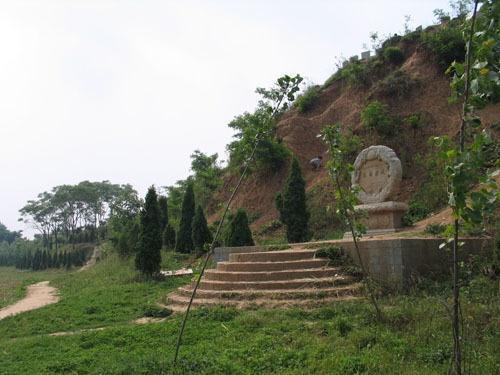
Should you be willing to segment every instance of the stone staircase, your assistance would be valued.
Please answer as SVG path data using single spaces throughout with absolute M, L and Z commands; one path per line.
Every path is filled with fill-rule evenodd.
M 266 307 L 312 307 L 335 301 L 353 299 L 358 297 L 361 291 L 361 284 L 354 278 L 343 273 L 339 267 L 328 267 L 328 259 L 315 257 L 316 250 L 298 249 L 294 250 L 274 251 L 229 254 L 229 262 L 219 262 L 216 269 L 210 269 L 206 270 L 197 291 L 192 307 L 218 305 L 234 306 L 240 308 L 255 306 Z M 182 287 L 168 295 L 168 307 L 174 311 L 184 311 L 188 305 L 195 282 L 190 285 Z

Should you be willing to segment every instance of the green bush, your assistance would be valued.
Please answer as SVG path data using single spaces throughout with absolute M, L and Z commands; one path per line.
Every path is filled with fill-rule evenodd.
M 361 119 L 364 126 L 370 129 L 375 129 L 380 135 L 389 136 L 394 135 L 394 123 L 392 119 L 388 114 L 388 106 L 378 101 L 373 101 L 364 108 L 361 113 Z
M 290 173 L 287 179 L 284 191 L 277 194 L 275 202 L 280 215 L 280 221 L 286 226 L 286 235 L 288 242 L 294 243 L 307 241 L 310 237 L 308 225 L 310 214 L 307 208 L 305 189 L 305 182 L 302 175 L 298 160 L 294 158 L 291 165 Z
M 252 236 L 248 223 L 248 218 L 245 210 L 239 208 L 234 216 L 229 225 L 228 246 L 253 246 L 254 242 Z
M 300 113 L 304 113 L 308 111 L 313 107 L 316 102 L 321 90 L 319 85 L 315 85 L 313 86 L 309 86 L 304 92 L 304 93 L 297 97 L 296 101 L 294 103 L 295 106 Z
M 402 220 L 404 226 L 411 226 L 416 222 L 421 220 L 427 217 L 431 212 L 430 208 L 425 205 L 424 203 L 417 199 L 418 200 L 411 200 L 409 203 L 409 208 Z
M 238 170 L 249 156 L 254 146 L 255 138 L 260 132 L 261 136 L 254 156 L 256 169 L 260 171 L 276 171 L 280 169 L 288 159 L 290 152 L 287 148 L 276 135 L 276 125 L 268 120 L 268 114 L 263 110 L 257 110 L 253 113 L 245 113 L 235 118 L 228 126 L 238 131 L 235 136 L 236 140 L 227 145 L 227 149 L 229 153 L 229 168 Z
M 457 27 L 448 25 L 442 27 L 437 30 L 433 31 L 432 30 L 423 34 L 423 44 L 437 55 L 437 61 L 441 68 L 445 69 L 454 61 L 464 61 L 465 53 L 465 42 L 464 42 L 461 30 Z
M 368 86 L 371 82 L 371 76 L 370 72 L 369 65 L 360 61 L 356 61 L 350 63 L 345 67 L 341 69 L 340 73 L 340 77 L 346 79 L 349 84 L 360 86 Z
M 398 64 L 402 63 L 405 59 L 405 57 L 401 49 L 397 47 L 393 47 L 392 46 L 388 47 L 383 50 L 383 54 L 384 60 L 385 60 L 393 64 Z
M 406 97 L 418 86 L 420 82 L 412 77 L 404 71 L 399 69 L 394 72 L 390 74 L 382 80 L 378 81 L 374 87 L 373 94 L 382 96 L 387 97 L 396 97 L 401 98 Z
M 422 123 L 422 118 L 421 114 L 417 113 L 415 113 L 404 118 L 404 123 L 411 127 L 413 129 L 417 129 L 421 127 Z

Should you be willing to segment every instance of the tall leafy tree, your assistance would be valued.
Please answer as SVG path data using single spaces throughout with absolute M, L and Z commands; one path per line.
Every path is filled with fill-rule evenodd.
M 192 224 L 195 213 L 195 201 L 194 197 L 193 184 L 190 182 L 187 186 L 182 203 L 181 216 L 178 233 L 177 234 L 176 251 L 184 253 L 188 253 L 193 249 L 192 234 Z
M 251 231 L 249 227 L 248 218 L 246 211 L 240 208 L 235 215 L 230 223 L 229 228 L 228 241 L 228 246 L 253 246 L 254 244 Z
M 207 223 L 202 207 L 198 204 L 196 211 L 193 221 L 192 228 L 192 237 L 194 248 L 199 251 L 203 250 L 205 244 L 211 242 L 212 236 L 207 224 Z
M 280 215 L 280 221 L 286 226 L 286 236 L 288 241 L 292 243 L 301 242 L 306 242 L 309 238 L 309 234 L 308 223 L 310 215 L 307 209 L 306 203 L 305 184 L 300 168 L 298 160 L 294 158 L 291 165 L 290 173 L 286 182 L 286 186 L 283 193 L 278 193 L 276 197 L 276 205 Z
M 160 271 L 161 255 L 162 239 L 160 225 L 160 212 L 158 204 L 157 195 L 153 185 L 149 189 L 145 199 L 145 204 L 140 214 L 140 229 L 138 245 L 135 263 L 137 269 L 142 273 L 149 276 L 156 274 Z

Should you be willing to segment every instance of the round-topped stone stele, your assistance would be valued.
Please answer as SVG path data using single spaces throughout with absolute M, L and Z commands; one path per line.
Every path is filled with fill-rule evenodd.
M 402 179 L 402 169 L 400 160 L 392 149 L 386 146 L 380 145 L 371 146 L 363 150 L 357 157 L 354 164 L 355 169 L 352 175 L 352 185 L 361 187 L 358 196 L 362 203 L 366 204 L 379 203 L 391 200 L 399 191 L 400 184 Z

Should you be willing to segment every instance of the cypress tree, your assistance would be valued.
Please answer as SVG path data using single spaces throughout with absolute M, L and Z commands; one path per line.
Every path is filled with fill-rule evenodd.
M 168 201 L 166 197 L 164 196 L 159 196 L 158 201 L 159 208 L 160 212 L 160 227 L 162 234 L 168 224 L 169 219 L 168 216 Z
M 176 251 L 184 253 L 189 253 L 193 249 L 192 234 L 192 223 L 195 213 L 195 203 L 193 187 L 192 183 L 188 183 L 184 196 L 182 204 L 181 213 L 181 218 L 178 232 L 177 234 Z
M 139 240 L 137 246 L 137 252 L 135 260 L 135 267 L 142 273 L 149 276 L 156 274 L 160 271 L 162 240 L 160 226 L 160 213 L 157 196 L 154 186 L 149 188 L 145 200 L 145 204 L 140 214 L 140 225 Z
M 163 232 L 163 246 L 168 249 L 174 249 L 176 244 L 176 234 L 175 230 L 171 224 L 167 224 L 164 231 Z
M 192 228 L 192 237 L 193 243 L 195 250 L 200 251 L 204 250 L 204 245 L 212 240 L 212 236 L 207 224 L 207 222 L 202 208 L 199 204 L 196 209 L 195 215 L 193 219 Z
M 286 226 L 286 235 L 288 242 L 294 243 L 307 241 L 309 237 L 308 223 L 310 215 L 306 206 L 305 182 L 302 176 L 298 160 L 294 158 L 291 165 L 291 170 L 286 183 L 284 193 L 278 193 L 276 197 L 276 206 L 280 214 L 280 221 Z
M 252 236 L 248 223 L 248 218 L 245 210 L 240 208 L 230 223 L 229 233 L 228 240 L 228 246 L 253 246 L 254 242 Z

